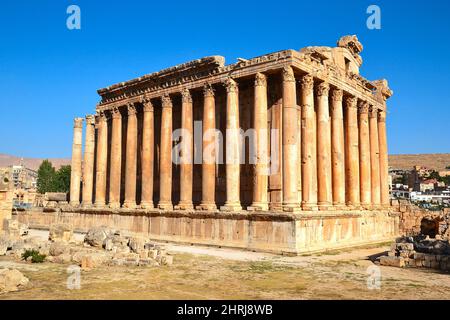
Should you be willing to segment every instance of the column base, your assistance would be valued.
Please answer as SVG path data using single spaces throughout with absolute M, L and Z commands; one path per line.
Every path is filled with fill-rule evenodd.
M 307 211 L 318 211 L 318 207 L 317 204 L 307 203 L 302 203 L 301 208 L 302 206 L 302 210 Z
M 166 201 L 162 202 L 159 202 L 158 205 L 158 209 L 166 211 L 170 211 L 173 210 L 173 206 L 171 202 L 167 202 Z
M 109 204 L 109 208 L 114 209 L 119 209 L 120 207 L 120 203 L 118 202 L 112 202 Z
M 254 202 L 250 205 L 252 206 L 247 207 L 247 210 L 250 211 L 268 211 L 269 209 L 268 203 L 256 202 Z
M 130 201 L 125 201 L 122 207 L 124 208 L 131 209 L 135 209 L 136 207 L 136 202 Z
M 220 207 L 220 211 L 226 211 L 231 212 L 242 211 L 242 206 L 238 202 L 236 203 L 225 203 L 225 205 Z
M 287 212 L 297 212 L 301 211 L 301 206 L 297 203 L 283 203 L 282 206 L 282 211 Z
M 343 210 L 347 209 L 347 206 L 345 204 L 341 203 L 333 203 L 333 206 L 334 210 Z
M 196 206 L 195 210 L 196 209 L 198 210 L 209 211 L 217 211 L 217 207 L 215 203 L 201 203 L 200 205 Z
M 140 207 L 143 209 L 154 209 L 154 205 L 153 202 L 141 202 Z
M 95 208 L 104 208 L 106 207 L 106 203 L 104 202 L 95 202 L 94 205 Z
M 69 206 L 75 207 L 79 207 L 80 206 L 80 202 L 74 201 L 73 201 L 69 203 L 71 205 Z
M 179 203 L 175 206 L 174 207 L 175 210 L 193 210 L 194 208 L 192 202 L 183 201 L 179 201 L 181 202 Z
M 81 208 L 86 209 L 92 208 L 93 206 L 93 204 L 91 203 L 81 203 Z
M 330 202 L 324 203 L 319 202 L 318 205 L 318 210 L 322 211 L 326 211 L 335 210 L 331 203 Z

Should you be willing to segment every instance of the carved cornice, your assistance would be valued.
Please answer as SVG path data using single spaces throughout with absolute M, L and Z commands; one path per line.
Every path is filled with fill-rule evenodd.
M 328 83 L 324 82 L 321 82 L 316 88 L 316 92 L 317 96 L 328 96 L 330 88 Z
M 368 114 L 369 110 L 369 103 L 366 101 L 359 101 L 358 106 L 358 110 L 360 114 Z
M 257 72 L 255 76 L 255 81 L 254 85 L 257 86 L 262 86 L 266 87 L 267 85 L 267 78 L 263 73 Z
M 225 81 L 225 83 L 224 84 L 228 93 L 234 93 L 238 92 L 238 85 L 236 81 L 230 77 Z
M 214 96 L 214 90 L 211 84 L 207 83 L 203 85 L 203 91 L 204 97 L 209 97 Z
M 302 90 L 306 91 L 310 91 L 313 90 L 314 84 L 313 76 L 312 76 L 308 74 L 302 77 L 300 82 L 301 84 Z
M 83 120 L 85 119 L 81 118 L 75 118 L 74 121 L 74 128 L 82 128 L 83 126 Z
M 331 96 L 333 101 L 338 101 L 336 102 L 342 101 L 343 97 L 343 91 L 340 89 L 334 89 L 332 90 L 332 94 Z
M 162 104 L 162 108 L 172 108 L 173 104 L 172 106 L 172 101 L 169 95 L 170 94 L 164 94 L 161 98 Z
M 191 103 L 193 102 L 192 97 L 190 91 L 186 88 L 184 88 L 181 93 L 182 97 L 182 102 L 185 103 Z
M 357 106 L 357 98 L 352 96 L 347 96 L 345 100 L 346 102 L 346 107 L 349 108 L 356 108 Z
M 294 82 L 295 80 L 295 76 L 293 70 L 291 66 L 284 66 L 282 70 L 282 74 L 283 82 Z

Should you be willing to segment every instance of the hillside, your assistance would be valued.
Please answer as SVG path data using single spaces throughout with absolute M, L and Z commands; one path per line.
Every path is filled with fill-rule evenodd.
M 446 166 L 450 166 L 450 154 L 413 154 L 393 155 L 389 155 L 389 166 L 396 169 L 412 169 L 413 165 L 418 165 L 426 167 L 431 169 L 438 170 L 444 170 Z
M 0 154 L 0 167 L 4 167 L 14 165 L 20 165 L 21 163 L 22 162 L 25 166 L 25 167 L 29 168 L 33 170 L 37 170 L 39 166 L 42 162 L 45 159 L 37 158 L 25 158 L 21 161 L 21 158 L 19 157 L 4 154 Z M 70 159 L 58 158 L 54 158 L 52 159 L 47 159 L 52 163 L 54 167 L 58 168 L 62 165 L 66 165 L 70 164 L 71 160 Z

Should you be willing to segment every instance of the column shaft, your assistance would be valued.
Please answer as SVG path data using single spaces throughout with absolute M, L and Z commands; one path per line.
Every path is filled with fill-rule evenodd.
M 370 153 L 370 142 L 369 129 L 368 116 L 369 106 L 367 102 L 361 101 L 359 104 L 359 151 L 360 173 L 360 200 L 361 204 L 365 209 L 369 209 L 371 206 L 371 184 Z
M 371 198 L 374 208 L 378 208 L 381 202 L 380 193 L 380 160 L 379 151 L 378 128 L 377 118 L 378 116 L 378 111 L 374 106 L 369 114 L 369 120 L 370 142 L 370 152 L 371 174 Z
M 388 152 L 387 145 L 386 122 L 386 112 L 381 110 L 380 110 L 378 114 L 378 125 L 379 141 L 380 163 L 380 184 L 381 204 L 385 207 L 389 206 L 389 192 L 388 169 Z
M 116 106 L 112 111 L 112 128 L 111 149 L 110 172 L 109 204 L 110 208 L 120 208 L 120 201 L 121 179 L 121 172 L 122 150 L 122 117 L 119 110 Z
M 170 96 L 166 94 L 162 98 L 162 106 L 161 129 L 160 161 L 160 199 L 158 205 L 159 208 L 165 210 L 173 210 L 172 199 L 172 124 L 172 102 Z
M 149 99 L 143 99 L 143 123 L 142 146 L 142 159 L 141 163 L 142 177 L 141 200 L 141 207 L 145 209 L 149 208 L 153 208 L 153 187 L 154 165 L 154 111 L 152 103 Z
M 124 208 L 136 208 L 136 198 L 137 164 L 137 138 L 138 134 L 137 129 L 137 121 L 136 108 L 133 104 L 128 105 L 127 135 L 126 154 L 126 161 L 125 184 L 125 195 Z
M 345 157 L 346 167 L 346 201 L 348 206 L 354 208 L 359 208 L 360 202 L 360 189 L 359 166 L 358 128 L 357 103 L 357 98 L 353 97 L 347 97 L 346 102 L 345 128 L 346 132 L 346 141 L 345 145 L 346 149 Z
M 216 160 L 216 144 L 215 121 L 215 101 L 213 88 L 209 85 L 205 85 L 204 90 L 203 122 L 202 159 L 202 198 L 201 203 L 198 209 L 205 210 L 216 210 L 217 208 L 215 202 L 215 182 Z
M 343 94 L 342 90 L 338 89 L 334 89 L 332 92 L 331 120 L 332 140 L 332 177 L 333 199 L 333 205 L 338 209 L 342 209 L 345 204 L 345 173 L 344 150 L 344 131 L 343 108 L 342 102 Z
M 74 118 L 74 125 L 73 142 L 72 153 L 71 172 L 70 195 L 70 204 L 73 206 L 78 206 L 80 203 L 80 188 L 82 169 L 82 132 L 83 118 Z
M 108 127 L 107 118 L 104 112 L 100 112 L 98 118 L 98 131 L 97 150 L 96 179 L 95 202 L 95 207 L 104 207 L 106 204 L 106 199 L 107 167 L 108 137 Z
M 93 198 L 94 165 L 95 139 L 95 117 L 92 115 L 88 115 L 86 118 L 86 131 L 84 156 L 83 169 L 83 176 L 82 205 L 84 207 L 88 207 L 92 206 Z
M 302 164 L 302 208 L 305 210 L 317 210 L 317 195 L 316 191 L 317 187 L 316 152 L 316 127 L 314 109 L 314 95 L 313 91 L 314 83 L 312 75 L 305 75 L 301 80 L 301 84 L 302 90 L 301 94 L 302 98 L 302 126 L 301 135 L 302 139 L 301 144 Z
M 183 131 L 182 138 L 180 172 L 180 202 L 176 208 L 184 210 L 193 209 L 193 204 L 192 200 L 193 194 L 193 102 L 192 97 L 188 89 L 184 89 L 182 92 L 182 107 L 181 124 Z
M 298 181 L 297 176 L 298 171 L 297 167 L 298 163 L 298 153 L 297 149 L 298 145 L 298 123 L 297 119 L 298 115 L 296 99 L 296 88 L 295 77 L 291 66 L 283 68 L 282 113 L 282 150 L 283 154 L 282 161 L 282 196 L 283 194 L 282 206 L 284 211 L 293 211 L 299 208 L 300 204 L 298 202 L 298 189 L 297 185 Z
M 268 145 L 268 112 L 267 89 L 267 80 L 265 75 L 261 73 L 257 73 L 255 78 L 254 89 L 254 128 L 256 136 L 255 151 L 256 161 L 254 169 L 253 202 L 250 209 L 257 210 L 268 210 L 268 158 L 269 154 Z
M 317 152 L 318 196 L 318 201 L 319 209 L 324 210 L 328 210 L 332 204 L 332 186 L 331 157 L 331 135 L 328 94 L 329 92 L 329 85 L 323 82 L 318 85 L 316 89 L 318 106 L 317 107 Z

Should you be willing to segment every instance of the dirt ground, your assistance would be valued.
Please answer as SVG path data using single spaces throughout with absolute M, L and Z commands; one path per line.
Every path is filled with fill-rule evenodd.
M 0 295 L 0 299 L 202 299 L 449 299 L 450 281 L 450 274 L 424 269 L 404 269 L 380 266 L 381 278 L 379 289 L 369 289 L 367 285 L 368 274 L 367 268 L 374 265 L 374 257 L 388 250 L 388 244 L 376 246 L 335 251 L 319 254 L 290 257 L 228 249 L 193 246 L 166 244 L 166 248 L 175 255 L 173 266 L 149 267 L 101 267 L 88 271 L 81 271 L 81 289 L 67 289 L 68 265 L 50 263 L 32 264 L 14 261 L 8 257 L 0 257 L 0 267 L 16 268 L 30 279 L 30 285 L 21 291 Z

